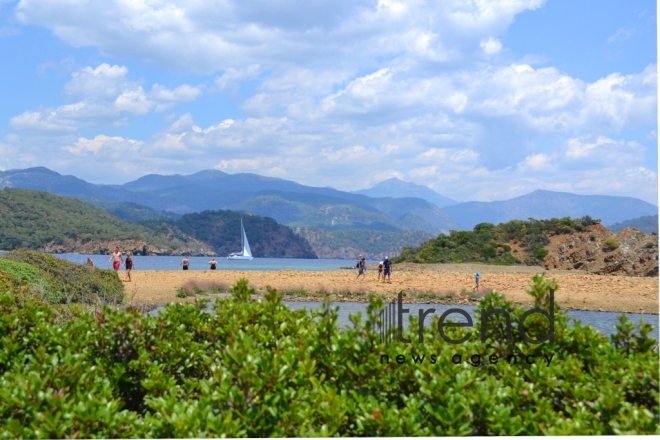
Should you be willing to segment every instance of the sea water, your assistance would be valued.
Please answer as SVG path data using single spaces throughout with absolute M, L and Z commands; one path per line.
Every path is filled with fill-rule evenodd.
M 597 329 L 602 333 L 608 336 L 616 332 L 615 326 L 619 321 L 619 317 L 623 314 L 631 321 L 636 324 L 643 320 L 655 327 L 651 334 L 656 340 L 660 340 L 658 336 L 658 329 L 659 319 L 658 315 L 612 312 L 585 311 L 569 310 L 565 312 L 572 321 L 579 321 L 584 325 L 588 325 Z M 432 316 L 441 316 L 446 310 L 458 308 L 467 312 L 473 319 L 476 315 L 475 306 L 428 304 L 404 304 L 404 308 L 409 309 L 409 313 L 403 315 L 403 328 L 408 328 L 410 317 L 418 317 L 420 308 L 426 310 L 434 308 L 435 312 L 426 316 L 425 323 L 428 327 L 432 321 Z M 337 323 L 344 328 L 352 326 L 348 316 L 361 313 L 362 319 L 366 319 L 367 303 L 339 302 L 331 304 L 338 309 Z M 316 310 L 322 307 L 323 302 L 287 301 L 286 304 L 293 310 L 303 309 Z M 457 314 L 447 317 L 464 323 L 464 318 Z
M 357 260 L 357 255 L 355 260 L 331 259 L 308 259 L 286 258 L 255 258 L 251 260 L 229 260 L 225 257 L 216 257 L 217 265 L 217 270 L 242 270 L 277 271 L 286 269 L 304 271 L 328 271 L 335 270 L 345 267 L 355 267 Z M 133 256 L 134 270 L 181 270 L 182 256 Z M 63 254 L 52 254 L 55 256 L 76 263 L 85 264 L 88 258 L 92 259 L 96 267 L 106 269 L 112 269 L 109 255 Z M 189 270 L 209 270 L 211 257 L 188 257 L 189 263 Z M 374 260 L 368 260 L 367 264 L 378 263 Z

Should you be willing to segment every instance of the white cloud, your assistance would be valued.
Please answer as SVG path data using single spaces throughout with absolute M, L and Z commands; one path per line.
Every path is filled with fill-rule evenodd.
M 634 130 L 657 133 L 657 66 L 632 74 L 613 73 L 591 82 L 575 78 L 553 67 L 538 68 L 531 55 L 516 59 L 499 41 L 517 14 L 543 6 L 543 0 L 410 0 L 307 2 L 301 0 L 242 2 L 165 1 L 131 2 L 112 0 L 102 3 L 65 0 L 21 0 L 14 10 L 20 22 L 50 28 L 57 37 L 74 46 L 97 46 L 102 56 L 127 58 L 177 71 L 209 74 L 200 86 L 133 79 L 125 66 L 104 63 L 76 70 L 64 88 L 65 102 L 48 108 L 32 108 L 12 118 L 2 149 L 22 147 L 25 164 L 45 151 L 44 138 L 63 166 L 78 170 L 84 158 L 116 180 L 139 171 L 192 172 L 212 166 L 231 172 L 248 171 L 351 190 L 394 176 L 426 184 L 454 198 L 505 198 L 541 187 L 601 192 L 599 185 L 620 193 L 657 176 L 646 168 L 647 139 L 634 139 Z M 163 117 L 168 127 L 139 135 L 116 134 L 132 117 L 175 109 Z M 175 114 L 177 104 L 196 101 L 204 92 L 217 92 L 216 103 L 185 107 L 186 114 Z M 130 162 L 114 154 L 118 151 L 130 152 Z M 643 189 L 650 198 L 657 190 Z
M 621 42 L 626 40 L 633 36 L 635 33 L 634 29 L 629 28 L 625 27 L 620 28 L 613 34 L 607 39 L 606 43 L 612 43 Z
M 236 0 L 212 3 L 197 0 L 175 1 L 126 2 L 121 0 L 109 0 L 105 2 L 72 2 L 68 0 L 21 0 L 15 8 L 16 17 L 21 23 L 41 26 L 51 29 L 57 37 L 74 46 L 98 46 L 104 54 L 120 57 L 130 57 L 181 70 L 210 73 L 232 69 L 240 70 L 251 64 L 265 65 L 270 68 L 288 62 L 299 67 L 322 63 L 330 66 L 345 63 L 347 51 L 360 54 L 363 61 L 378 59 L 384 52 L 399 53 L 403 51 L 411 55 L 441 61 L 460 52 L 444 50 L 444 46 L 469 46 L 504 30 L 519 12 L 540 8 L 544 0 L 485 0 L 466 2 L 461 0 L 400 2 L 393 0 L 370 1 L 364 0 L 340 0 L 333 2 L 309 2 L 301 0 L 282 2 L 252 2 L 248 5 Z
M 27 111 L 10 119 L 9 124 L 11 129 L 22 132 L 50 132 L 54 133 L 73 132 L 85 126 L 114 125 L 123 124 L 127 117 L 146 114 L 155 111 L 162 111 L 179 103 L 193 101 L 202 93 L 202 87 L 183 84 L 171 90 L 156 83 L 148 93 L 135 82 L 127 78 L 128 70 L 125 66 L 111 65 L 103 63 L 95 67 L 87 67 L 73 73 L 71 79 L 64 87 L 65 94 L 77 101 L 54 108 L 40 109 L 36 111 Z
M 108 151 L 115 154 L 110 154 L 116 158 L 123 156 L 143 144 L 141 142 L 130 139 L 125 139 L 119 136 L 113 136 L 99 135 L 92 139 L 79 138 L 74 145 L 63 148 L 77 156 L 90 155 L 88 154 L 98 155 L 102 153 L 106 158 Z
M 549 171 L 555 167 L 551 164 L 551 157 L 545 154 L 535 154 L 526 157 L 524 161 L 519 166 L 522 170 L 527 171 Z
M 502 43 L 497 39 L 491 37 L 486 40 L 483 40 L 480 45 L 484 52 L 488 55 L 494 55 L 500 52 L 502 48 Z

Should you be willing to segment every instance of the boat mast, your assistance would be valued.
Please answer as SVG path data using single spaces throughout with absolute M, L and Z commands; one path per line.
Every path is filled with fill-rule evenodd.
M 241 231 L 242 245 L 242 249 L 241 254 L 243 255 L 245 254 L 244 249 L 245 251 L 245 246 L 244 242 L 245 236 L 242 221 L 242 216 L 241 218 Z

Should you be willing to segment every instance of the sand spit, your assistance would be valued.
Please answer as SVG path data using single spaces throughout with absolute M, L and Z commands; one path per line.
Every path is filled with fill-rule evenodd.
M 197 286 L 206 290 L 216 285 L 216 291 L 224 292 L 240 278 L 246 277 L 258 293 L 263 293 L 267 284 L 285 294 L 285 299 L 296 300 L 321 300 L 327 291 L 335 301 L 366 301 L 369 294 L 374 293 L 391 300 L 401 290 L 407 293 L 406 298 L 408 302 L 438 302 L 450 304 L 476 304 L 481 296 L 491 289 L 495 289 L 508 299 L 526 307 L 532 303 L 525 291 L 535 273 L 546 273 L 547 277 L 556 279 L 560 286 L 554 300 L 564 309 L 608 311 L 658 314 L 658 277 L 635 277 L 604 275 L 591 275 L 573 271 L 548 271 L 538 267 L 524 267 L 444 264 L 430 265 L 402 264 L 394 267 L 391 283 L 378 283 L 376 270 L 367 270 L 366 279 L 356 280 L 356 272 L 348 270 L 324 271 L 320 272 L 287 270 L 277 271 L 133 271 L 132 276 L 133 281 L 125 284 L 126 291 L 133 304 L 163 305 L 173 302 L 193 302 L 195 297 L 179 298 L 175 295 L 180 287 L 187 287 L 190 292 Z M 479 292 L 474 292 L 474 273 L 477 269 L 481 272 L 481 287 Z M 301 295 L 300 291 L 307 291 L 310 295 Z

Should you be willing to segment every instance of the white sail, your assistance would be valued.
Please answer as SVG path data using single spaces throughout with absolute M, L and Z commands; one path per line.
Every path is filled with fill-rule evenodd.
M 232 260 L 252 260 L 253 258 L 246 235 L 241 218 L 241 231 L 242 237 L 241 235 L 242 240 L 243 248 L 241 253 L 233 253 L 228 256 L 227 259 Z
M 253 257 L 252 256 L 252 255 L 247 238 L 246 234 L 241 221 L 242 232 L 243 236 L 243 243 L 244 241 L 243 248 L 243 256 Z

